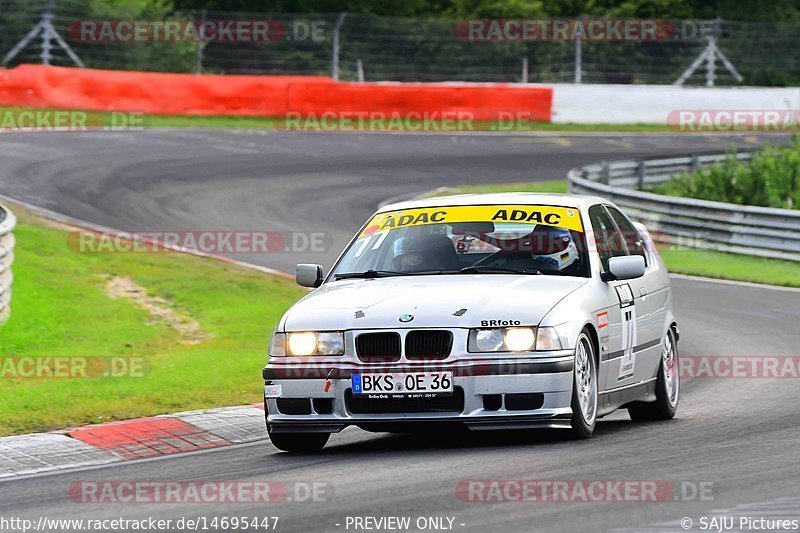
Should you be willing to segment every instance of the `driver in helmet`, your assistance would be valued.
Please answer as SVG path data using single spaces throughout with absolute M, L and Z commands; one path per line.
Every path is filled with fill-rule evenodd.
M 552 226 L 538 225 L 530 235 L 528 244 L 531 251 L 531 256 L 537 269 L 541 270 L 562 271 L 576 263 L 580 257 L 576 244 L 569 230 Z
M 404 237 L 395 241 L 393 250 L 394 254 L 392 261 L 393 267 L 396 271 L 409 273 L 416 272 L 446 270 L 458 270 L 461 266 L 453 242 L 444 234 L 418 234 Z
M 519 268 L 532 268 L 544 272 L 559 272 L 580 267 L 580 255 L 576 244 L 569 230 L 540 224 L 528 235 L 519 239 L 510 247 L 514 250 L 507 250 L 498 254 L 505 259 L 503 266 Z

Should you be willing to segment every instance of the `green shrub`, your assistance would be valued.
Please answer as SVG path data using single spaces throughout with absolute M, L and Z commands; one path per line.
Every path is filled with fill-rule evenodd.
M 651 189 L 655 193 L 739 204 L 769 207 L 800 209 L 800 141 L 796 140 L 794 144 L 786 147 L 767 147 L 748 164 L 737 159 L 734 152 L 728 155 L 724 160 L 709 167 L 695 172 L 678 175 L 668 182 L 656 186 Z

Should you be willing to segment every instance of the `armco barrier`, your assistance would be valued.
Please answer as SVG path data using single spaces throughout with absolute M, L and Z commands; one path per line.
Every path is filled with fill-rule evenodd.
M 656 158 L 608 162 L 571 169 L 568 174 L 570 192 L 602 196 L 622 207 L 631 217 L 645 224 L 653 234 L 654 240 L 685 246 L 794 261 L 800 262 L 800 210 L 767 208 L 659 195 L 643 191 L 648 186 L 666 181 L 676 174 L 708 166 L 729 156 L 723 153 L 716 153 L 672 158 Z M 747 162 L 755 153 L 740 153 L 735 156 Z
M 13 277 L 11 268 L 14 258 L 13 250 L 15 241 L 12 231 L 16 224 L 16 217 L 4 206 L 0 205 L 0 323 L 5 322 L 9 316 L 10 312 L 11 288 Z
M 476 120 L 494 120 L 518 113 L 523 120 L 550 121 L 553 92 L 550 88 L 504 84 L 418 84 L 333 82 L 330 78 L 307 76 L 231 76 L 95 70 L 33 65 L 23 65 L 10 70 L 0 70 L 0 105 L 105 111 L 127 111 L 166 115 L 203 115 L 284 116 L 290 112 L 304 115 L 330 113 L 419 113 L 468 112 Z

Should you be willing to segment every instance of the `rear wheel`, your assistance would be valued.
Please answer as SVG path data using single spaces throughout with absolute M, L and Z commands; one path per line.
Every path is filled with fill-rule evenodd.
M 676 413 L 678 405 L 680 387 L 678 357 L 678 351 L 674 331 L 670 328 L 662 342 L 662 356 L 656 384 L 656 401 L 649 403 L 638 403 L 630 405 L 628 409 L 631 419 L 635 421 L 647 421 L 672 419 Z
M 268 432 L 272 443 L 278 449 L 289 452 L 316 452 L 322 450 L 330 437 L 330 433 L 278 433 Z
M 574 381 L 571 406 L 573 413 L 571 423 L 573 435 L 577 438 L 584 439 L 591 437 L 594 431 L 596 423 L 598 400 L 597 367 L 594 345 L 585 329 L 578 338 L 575 355 L 574 376 Z

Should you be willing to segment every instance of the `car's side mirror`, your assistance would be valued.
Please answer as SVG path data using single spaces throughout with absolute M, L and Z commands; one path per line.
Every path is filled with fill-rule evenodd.
M 626 280 L 634 279 L 642 277 L 645 273 L 646 266 L 644 257 L 637 255 L 615 257 L 609 258 L 609 272 L 603 273 L 601 277 L 603 281 Z
M 301 286 L 317 288 L 321 285 L 324 277 L 323 274 L 323 267 L 318 264 L 297 264 L 296 269 L 296 283 Z

